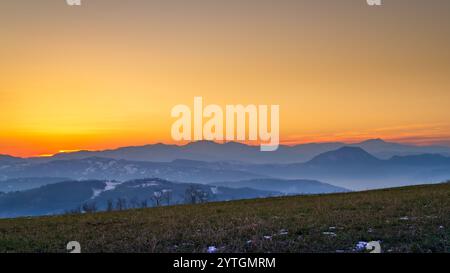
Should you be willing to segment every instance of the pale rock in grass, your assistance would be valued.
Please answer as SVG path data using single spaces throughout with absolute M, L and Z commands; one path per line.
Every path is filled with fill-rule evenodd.
M 219 249 L 214 246 L 209 246 L 207 249 L 207 253 L 216 253 L 218 250 Z

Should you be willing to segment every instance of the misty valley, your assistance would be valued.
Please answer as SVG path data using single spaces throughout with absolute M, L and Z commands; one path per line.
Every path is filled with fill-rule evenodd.
M 403 145 L 376 140 L 370 140 L 358 144 L 348 145 L 336 143 L 311 145 L 283 146 L 270 157 L 260 157 L 261 153 L 257 147 L 232 142 L 223 144 L 203 141 L 181 146 L 159 144 L 95 152 L 72 152 L 55 155 L 49 158 L 19 158 L 8 156 L 0 156 L 0 217 L 13 217 L 108 211 L 176 205 L 295 195 L 328 194 L 333 193 L 395 187 L 447 181 L 450 176 L 450 164 L 449 149 L 437 146 L 421 147 Z

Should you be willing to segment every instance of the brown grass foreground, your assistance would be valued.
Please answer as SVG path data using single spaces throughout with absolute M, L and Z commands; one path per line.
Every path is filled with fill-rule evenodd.
M 208 246 L 215 246 L 222 252 L 351 252 L 358 241 L 380 240 L 383 252 L 450 252 L 450 184 L 442 184 L 340 194 L 274 198 L 155 208 L 103 213 L 32 218 L 8 219 L 0 220 L 0 252 L 66 252 L 66 244 L 70 241 L 79 241 L 83 252 L 205 252 Z

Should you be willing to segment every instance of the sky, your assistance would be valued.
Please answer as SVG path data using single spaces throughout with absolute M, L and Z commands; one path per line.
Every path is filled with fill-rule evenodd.
M 241 0 L 157 0 L 82 0 L 81 7 L 70 7 L 62 0 L 16 0 L 0 2 L 0 153 L 18 156 L 35 156 L 82 149 L 95 150 L 160 142 L 173 143 L 170 132 L 174 119 L 169 115 L 172 107 L 179 104 L 193 105 L 194 96 L 202 96 L 205 104 L 255 104 L 280 105 L 280 140 L 286 144 L 335 141 L 355 142 L 371 138 L 421 145 L 435 144 L 450 145 L 450 0 L 384 0 L 382 7 L 369 7 L 364 0 Z

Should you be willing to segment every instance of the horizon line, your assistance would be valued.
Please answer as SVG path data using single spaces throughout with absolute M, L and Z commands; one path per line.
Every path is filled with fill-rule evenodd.
M 123 148 L 139 147 L 160 145 L 182 147 L 190 145 L 196 143 L 212 143 L 220 145 L 231 144 L 237 144 L 254 147 L 261 145 L 257 142 L 253 143 L 248 141 L 224 141 L 202 140 L 197 141 L 188 141 L 180 143 L 161 142 L 161 141 L 145 144 L 137 145 L 119 146 L 102 149 L 69 149 L 59 150 L 58 152 L 54 153 L 26 156 L 18 156 L 10 154 L 4 154 L 0 152 L 0 155 L 13 157 L 16 158 L 28 159 L 37 158 L 53 157 L 59 154 L 67 154 L 79 152 L 96 152 L 111 151 Z M 363 140 L 357 140 L 331 141 L 310 141 L 312 142 L 304 141 L 306 142 L 298 141 L 290 141 L 288 140 L 280 141 L 280 146 L 287 147 L 294 147 L 303 145 L 322 144 L 333 144 L 331 143 L 340 144 L 353 145 L 371 141 L 378 141 L 388 143 L 411 146 L 420 147 L 435 146 L 450 147 L 450 145 L 438 144 L 429 144 L 427 143 L 420 145 L 416 143 L 398 141 L 380 138 L 368 138 Z

